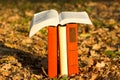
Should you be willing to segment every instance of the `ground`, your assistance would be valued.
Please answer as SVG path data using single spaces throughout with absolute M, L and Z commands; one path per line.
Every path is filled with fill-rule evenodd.
M 104 1 L 100 0 L 76 0 L 78 1 L 70 0 L 65 0 L 67 1 L 61 0 L 62 1 L 56 0 L 50 0 L 52 1 L 46 0 L 40 0 L 42 1 L 34 0 L 23 0 L 19 1 L 15 0 L 12 1 L 8 0 L 2 0 L 4 1 L 0 1 L 0 79 L 3 80 L 48 80 L 52 79 L 47 76 L 47 52 L 48 46 L 47 39 L 48 41 L 47 32 L 47 27 L 44 28 L 38 32 L 31 38 L 29 38 L 30 22 L 35 12 L 36 13 L 44 10 L 51 9 L 55 9 L 59 12 L 64 11 L 86 11 L 89 15 L 92 21 L 93 25 L 89 25 L 79 24 L 78 35 L 78 46 L 79 74 L 67 77 L 59 76 L 58 75 L 58 80 L 64 80 L 68 79 L 73 80 L 120 80 L 120 4 L 119 6 L 120 2 L 119 0 L 108 0 Z M 54 78 L 54 80 L 57 80 L 57 78 Z

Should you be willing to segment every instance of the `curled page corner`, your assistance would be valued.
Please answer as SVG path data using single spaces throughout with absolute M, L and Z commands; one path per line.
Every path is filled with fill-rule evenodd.
M 52 9 L 50 10 L 43 11 L 35 14 L 34 15 L 34 16 L 31 22 L 30 28 L 29 37 L 31 37 L 37 32 L 44 27 L 49 26 L 57 26 L 59 22 L 58 15 L 57 11 Z
M 37 32 L 43 28 L 47 26 L 57 26 L 59 24 L 53 20 L 57 20 L 53 18 L 51 19 L 49 19 L 44 21 L 39 24 L 33 25 L 30 30 L 29 37 L 31 37 Z

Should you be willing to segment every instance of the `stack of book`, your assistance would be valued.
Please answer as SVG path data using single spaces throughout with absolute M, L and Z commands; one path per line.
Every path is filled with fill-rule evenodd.
M 89 18 L 88 14 L 85 12 L 61 12 L 59 15 L 57 11 L 52 9 L 53 10 L 48 10 L 44 11 L 34 14 L 34 16 L 32 20 L 30 28 L 30 32 L 29 36 L 31 37 L 32 36 L 38 31 L 43 28 L 43 27 L 48 26 L 48 73 L 49 77 L 53 78 L 57 77 L 58 74 L 63 75 L 67 75 L 69 76 L 73 74 L 77 74 L 78 72 L 78 47 L 77 43 L 78 39 L 77 40 L 78 30 L 78 23 L 88 24 L 92 24 L 90 19 Z M 60 70 L 60 73 L 58 73 L 58 70 Z M 59 64 L 60 66 L 60 67 L 58 66 Z M 60 69 L 57 68 L 59 67 Z

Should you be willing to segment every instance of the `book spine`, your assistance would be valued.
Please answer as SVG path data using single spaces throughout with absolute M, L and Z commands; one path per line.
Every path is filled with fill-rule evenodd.
M 73 74 L 77 74 L 78 72 L 78 43 L 77 45 L 78 38 L 77 40 L 78 33 L 77 35 L 78 27 L 77 29 L 78 25 L 76 24 L 66 24 L 66 28 L 67 42 L 67 48 L 68 62 L 68 74 L 69 76 Z
M 57 27 L 48 27 L 48 76 L 52 78 L 58 77 L 57 76 Z
M 63 75 L 68 75 L 68 71 L 67 60 L 67 48 L 66 35 L 66 26 L 61 26 L 57 27 L 60 29 L 58 29 L 59 33 L 59 39 L 60 53 L 60 74 Z

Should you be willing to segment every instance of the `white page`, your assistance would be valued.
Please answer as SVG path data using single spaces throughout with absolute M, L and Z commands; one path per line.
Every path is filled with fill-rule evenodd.
M 32 20 L 30 27 L 30 32 L 29 37 L 33 36 L 33 35 L 41 29 L 46 26 L 57 26 L 59 24 L 63 25 L 69 23 L 79 23 L 88 24 L 92 24 L 92 23 L 87 13 L 85 12 L 64 12 L 60 13 L 60 15 L 57 14 L 59 13 L 55 10 L 51 9 L 52 10 L 48 10 L 40 12 L 35 14 Z
M 41 29 L 46 26 L 57 26 L 59 24 L 59 20 L 58 13 L 56 10 L 45 10 L 47 11 L 43 11 L 39 13 L 36 13 L 33 18 L 30 26 L 30 32 L 29 37 L 33 36 L 33 35 Z
M 59 16 L 59 20 L 61 25 L 63 25 L 69 23 L 79 23 L 88 24 L 92 24 L 92 23 L 87 13 L 85 12 L 61 12 Z
M 67 58 L 67 44 L 66 31 L 66 26 L 59 26 L 58 28 L 59 32 L 58 30 L 59 34 L 59 42 L 60 46 L 59 44 L 60 48 L 60 74 L 63 75 L 68 75 L 68 67 L 67 63 L 68 65 Z

